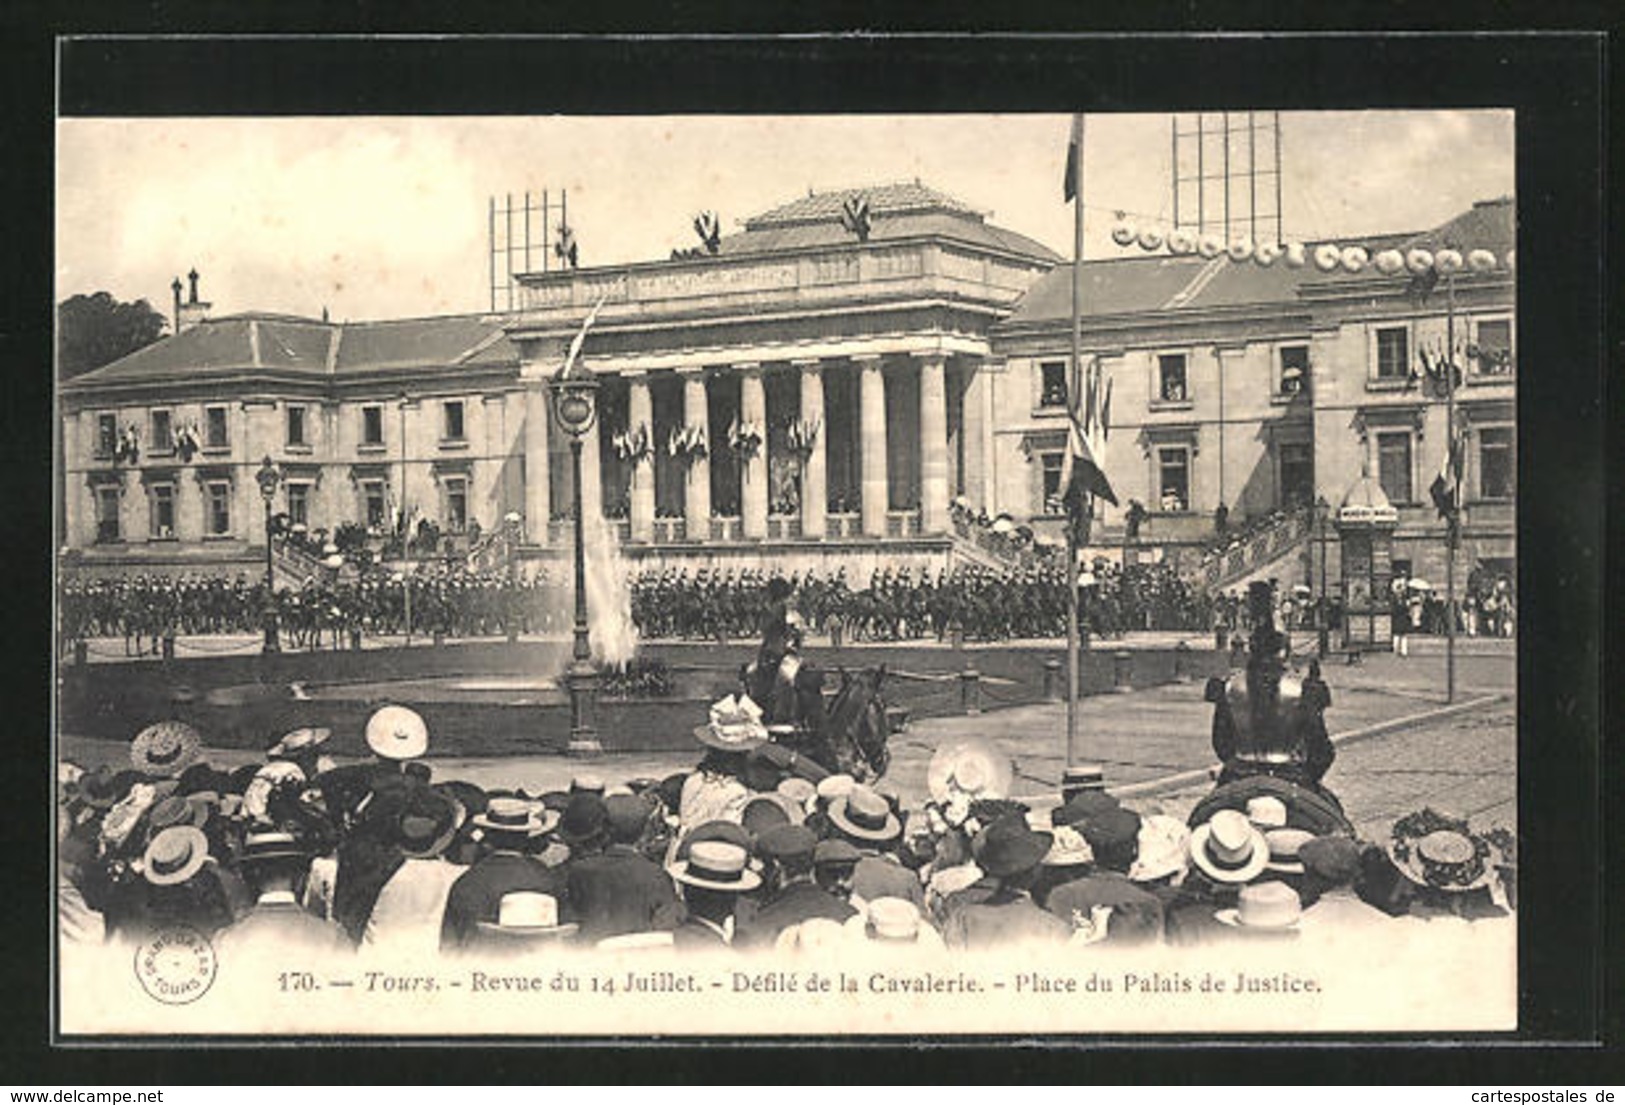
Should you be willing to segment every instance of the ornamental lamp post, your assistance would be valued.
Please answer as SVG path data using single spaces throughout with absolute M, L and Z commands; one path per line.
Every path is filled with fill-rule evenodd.
M 264 635 L 263 654 L 273 654 L 281 652 L 280 648 L 274 588 L 274 572 L 272 552 L 272 507 L 275 494 L 283 475 L 267 454 L 255 475 L 264 506 L 266 545 L 265 576 L 265 601 L 263 609 L 263 629 Z
M 570 437 L 574 510 L 574 571 L 575 603 L 572 660 L 564 675 L 571 703 L 571 726 L 567 752 L 578 755 L 602 753 L 602 747 L 596 735 L 598 674 L 591 661 L 585 576 L 584 519 L 581 461 L 584 437 L 596 425 L 596 396 L 600 382 L 578 358 L 567 364 L 549 383 L 556 421 Z
M 508 585 L 507 608 L 505 612 L 506 634 L 509 643 L 516 643 L 519 635 L 518 552 L 522 531 L 522 516 L 516 511 L 508 511 L 503 520 L 507 549 Z
M 1330 503 L 1321 494 L 1314 503 L 1314 515 L 1318 528 L 1320 551 L 1319 588 L 1319 599 L 1317 607 L 1318 652 L 1323 661 L 1329 650 L 1329 613 L 1327 591 L 1327 528 L 1331 511 Z

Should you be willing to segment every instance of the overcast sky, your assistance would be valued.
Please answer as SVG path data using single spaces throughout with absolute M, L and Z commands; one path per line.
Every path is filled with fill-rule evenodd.
M 488 307 L 487 205 L 490 195 L 567 189 L 583 267 L 665 258 L 672 249 L 697 244 L 690 223 L 700 209 L 718 210 L 727 233 L 747 217 L 814 190 L 918 179 L 985 211 L 990 219 L 1071 255 L 1071 216 L 1059 193 L 1070 120 L 1064 115 L 949 116 L 386 118 L 63 120 L 58 124 L 57 297 L 106 289 L 122 300 L 145 298 L 168 316 L 171 280 L 195 266 L 216 314 L 260 310 L 360 319 L 481 311 Z M 1514 192 L 1513 119 L 1510 111 L 1283 113 L 1282 117 L 1283 206 L 1287 236 L 1302 239 L 1429 228 L 1480 200 Z M 1172 220 L 1171 145 L 1168 115 L 1089 115 L 1085 157 L 1088 257 L 1116 255 L 1108 236 L 1116 209 Z

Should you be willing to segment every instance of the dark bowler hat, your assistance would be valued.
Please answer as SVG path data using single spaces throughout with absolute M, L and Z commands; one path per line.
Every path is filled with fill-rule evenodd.
M 863 856 L 850 842 L 838 839 L 819 840 L 815 847 L 813 855 L 814 864 L 819 867 L 856 864 Z
M 776 826 L 780 826 L 790 823 L 792 819 L 783 802 L 777 794 L 763 794 L 751 799 L 744 808 L 741 817 L 742 826 L 753 838 L 757 838 L 764 832 Z
M 1036 868 L 1051 849 L 1054 834 L 1032 830 L 1023 815 L 1010 814 L 997 820 L 977 834 L 972 843 L 972 852 L 977 863 L 987 874 L 1001 878 L 1011 876 Z
M 1121 808 L 1117 799 L 1103 791 L 1085 791 L 1074 795 L 1063 805 L 1052 811 L 1051 818 L 1052 825 L 1074 825 L 1098 816 L 1110 810 Z
M 396 825 L 396 835 L 403 853 L 412 858 L 433 858 L 441 854 L 464 823 L 466 811 L 449 793 L 438 788 L 420 785 L 411 787 L 405 796 Z
M 1138 814 L 1119 806 L 1104 810 L 1077 823 L 1079 831 L 1097 854 L 1125 848 L 1136 843 L 1141 821 Z
M 1342 835 L 1327 835 L 1303 842 L 1298 850 L 1298 859 L 1305 871 L 1333 886 L 1351 885 L 1359 876 L 1362 870 L 1360 846 L 1352 839 Z
M 566 844 L 580 844 L 594 839 L 602 835 L 607 827 L 608 813 L 605 800 L 599 793 L 589 790 L 580 790 L 571 795 L 562 815 L 557 834 Z
M 786 823 L 769 828 L 758 837 L 756 843 L 758 852 L 764 857 L 781 861 L 800 858 L 805 861 L 812 859 L 819 843 L 815 834 L 804 826 Z

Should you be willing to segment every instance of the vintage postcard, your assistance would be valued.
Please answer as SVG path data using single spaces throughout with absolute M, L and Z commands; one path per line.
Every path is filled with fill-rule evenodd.
M 1517 1027 L 1517 278 L 1513 111 L 1481 109 L 1065 115 L 61 117 L 56 128 L 56 1008 L 59 1038 L 1111 1034 L 1515 1031 Z

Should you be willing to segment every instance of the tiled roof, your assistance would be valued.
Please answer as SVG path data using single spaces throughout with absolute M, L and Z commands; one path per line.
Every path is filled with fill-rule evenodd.
M 1158 311 L 1191 310 L 1298 302 L 1300 288 L 1364 278 L 1388 280 L 1369 265 L 1357 277 L 1341 270 L 1323 274 L 1312 265 L 1294 270 L 1279 261 L 1267 268 L 1253 263 L 1231 263 L 1222 256 L 1210 262 L 1197 257 L 1156 254 L 1084 262 L 1082 309 L 1084 318 Z M 1436 248 L 1448 242 L 1464 249 L 1487 248 L 1501 255 L 1513 242 L 1513 205 L 1510 199 L 1482 202 L 1439 227 L 1426 232 L 1350 237 L 1346 243 L 1363 245 L 1373 253 L 1381 249 Z M 1071 313 L 1072 266 L 1063 264 L 1040 278 L 1024 296 L 1012 316 L 999 326 L 1014 326 L 1068 319 Z
M 331 370 L 338 375 L 394 368 L 467 364 L 518 364 L 518 354 L 504 333 L 501 320 L 479 315 L 352 323 L 326 323 L 284 315 L 242 314 L 206 320 L 99 369 L 83 374 L 64 386 L 72 390 L 129 382 L 174 380 L 205 375 L 224 375 L 256 370 L 292 372 L 319 377 L 329 375 L 329 352 L 337 339 L 339 355 Z
M 852 197 L 862 195 L 868 198 L 872 216 L 931 211 L 947 212 L 982 220 L 981 213 L 952 197 L 915 181 L 908 182 L 814 192 L 745 220 L 748 230 L 790 225 L 838 220 L 845 202 Z

